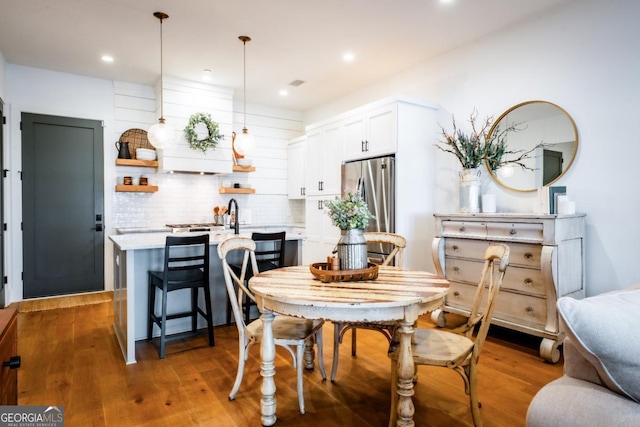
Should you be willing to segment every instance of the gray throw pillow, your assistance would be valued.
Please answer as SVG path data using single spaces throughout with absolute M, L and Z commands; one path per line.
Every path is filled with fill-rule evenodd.
M 567 297 L 560 298 L 557 302 L 559 313 L 567 327 L 566 333 L 576 346 L 581 355 L 591 363 L 597 371 L 603 383 L 611 390 L 628 397 L 640 403 L 640 328 L 640 290 L 601 295 L 578 300 Z

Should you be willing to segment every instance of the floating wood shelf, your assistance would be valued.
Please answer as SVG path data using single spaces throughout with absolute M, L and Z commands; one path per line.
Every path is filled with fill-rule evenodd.
M 253 172 L 256 170 L 255 166 L 247 166 L 233 165 L 233 172 Z
M 150 192 L 150 193 L 158 191 L 158 186 L 146 185 L 127 185 L 118 184 L 116 187 L 116 192 Z
M 152 167 L 158 167 L 158 160 L 149 160 L 127 159 L 122 159 L 118 158 L 116 161 L 116 166 L 129 166 Z
M 219 189 L 219 193 L 222 194 L 253 194 L 255 193 L 255 189 L 251 188 L 236 188 L 222 187 L 220 188 Z

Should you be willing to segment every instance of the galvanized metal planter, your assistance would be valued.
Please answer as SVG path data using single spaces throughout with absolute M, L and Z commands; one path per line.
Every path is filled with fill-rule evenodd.
M 364 269 L 368 267 L 367 250 L 367 244 L 364 235 L 364 230 L 360 229 L 349 229 L 344 231 L 337 245 L 337 252 L 340 263 L 340 270 L 351 270 Z

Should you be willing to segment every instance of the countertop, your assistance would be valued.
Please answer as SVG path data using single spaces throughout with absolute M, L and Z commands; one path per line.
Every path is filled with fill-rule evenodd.
M 208 233 L 194 232 L 175 233 L 165 232 L 135 232 L 127 234 L 110 235 L 109 238 L 120 250 L 133 250 L 146 249 L 165 248 L 166 236 L 179 236 L 207 234 Z M 211 245 L 216 245 L 227 238 L 233 236 L 233 230 L 227 230 L 223 231 L 215 231 L 209 232 Z M 289 227 L 279 227 L 287 231 L 286 240 L 302 240 L 306 238 L 305 229 Z M 241 228 L 239 236 L 251 238 L 252 232 L 269 231 L 274 231 L 264 227 L 248 227 L 244 229 Z

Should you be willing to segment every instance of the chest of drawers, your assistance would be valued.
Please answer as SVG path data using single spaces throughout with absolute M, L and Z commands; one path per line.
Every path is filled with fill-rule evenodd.
M 436 231 L 432 246 L 434 262 L 438 273 L 449 279 L 450 287 L 443 310 L 434 313 L 432 319 L 441 326 L 445 325 L 444 311 L 468 316 L 482 268 L 485 248 L 492 243 L 507 243 L 510 248 L 510 263 L 504 278 L 502 288 L 497 300 L 492 323 L 542 338 L 540 346 L 540 354 L 543 359 L 554 363 L 558 361 L 560 354 L 558 348 L 564 338 L 559 330 L 556 302 L 560 296 L 584 297 L 584 220 L 585 214 L 565 215 L 507 214 L 436 214 Z

